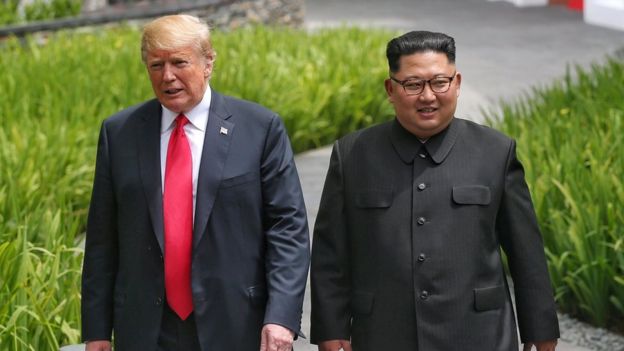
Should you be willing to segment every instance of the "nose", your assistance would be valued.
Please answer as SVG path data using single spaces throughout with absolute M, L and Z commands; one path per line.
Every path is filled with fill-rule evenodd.
M 435 93 L 433 91 L 430 86 L 430 84 L 425 84 L 424 88 L 422 92 L 419 96 L 420 99 L 426 101 L 434 100 L 436 97 Z
M 163 68 L 163 80 L 166 82 L 171 82 L 175 80 L 176 78 L 176 76 L 171 65 L 167 64 L 165 64 Z

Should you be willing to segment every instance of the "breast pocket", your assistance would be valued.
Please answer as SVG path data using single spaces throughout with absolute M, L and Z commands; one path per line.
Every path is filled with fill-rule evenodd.
M 259 178 L 259 174 L 256 172 L 249 172 L 244 174 L 222 179 L 220 186 L 221 189 L 234 187 L 251 182 Z
M 393 201 L 393 195 L 392 191 L 384 190 L 368 190 L 366 191 L 362 191 L 355 194 L 355 207 L 366 209 L 367 208 L 375 209 L 373 208 L 387 208 L 391 206 Z
M 483 205 L 481 206 L 489 205 L 491 200 L 491 194 L 489 186 L 477 185 L 467 185 L 465 186 L 454 186 L 452 190 L 452 198 L 455 203 L 461 205 Z

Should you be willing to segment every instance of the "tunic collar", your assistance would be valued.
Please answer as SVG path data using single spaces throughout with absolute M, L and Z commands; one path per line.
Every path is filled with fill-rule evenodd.
M 449 154 L 460 134 L 464 126 L 461 120 L 454 118 L 448 127 L 439 133 L 431 137 L 424 143 L 423 143 L 414 135 L 401 126 L 401 125 L 395 118 L 391 128 L 391 140 L 394 147 L 400 158 L 407 164 L 412 163 L 419 151 L 424 148 L 436 164 L 442 163 Z

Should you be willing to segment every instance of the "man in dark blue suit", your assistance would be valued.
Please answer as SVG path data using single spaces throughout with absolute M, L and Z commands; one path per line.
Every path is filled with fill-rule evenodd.
M 309 239 L 303 198 L 290 144 L 282 122 L 276 114 L 256 104 L 217 94 L 208 84 L 215 57 L 208 27 L 193 16 L 177 15 L 159 18 L 145 26 L 142 41 L 142 56 L 157 98 L 124 110 L 107 119 L 102 125 L 98 147 L 94 185 L 88 221 L 82 287 L 82 313 L 83 335 L 88 351 L 111 351 L 111 334 L 117 351 L 176 350 L 291 351 L 293 338 L 299 333 L 303 299 L 309 260 Z

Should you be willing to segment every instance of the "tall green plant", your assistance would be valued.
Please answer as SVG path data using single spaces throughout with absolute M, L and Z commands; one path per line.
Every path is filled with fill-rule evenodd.
M 389 105 L 385 101 L 383 81 L 387 73 L 387 64 L 384 59 L 385 42 L 392 37 L 392 33 L 381 31 L 368 31 L 357 29 L 321 30 L 311 34 L 300 31 L 257 27 L 244 29 L 223 35 L 214 36 L 217 55 L 213 86 L 222 92 L 259 102 L 281 114 L 290 133 L 291 141 L 295 150 L 300 151 L 328 144 L 348 132 L 389 118 L 392 113 Z M 253 45 L 241 45 L 241 43 L 253 43 Z
M 0 26 L 4 25 L 8 25 L 19 22 L 19 18 L 17 10 L 18 6 L 18 0 L 0 0 Z
M 573 75 L 570 71 L 564 79 L 547 88 L 534 90 L 532 96 L 519 103 L 504 105 L 501 121 L 492 123 L 519 140 L 519 156 L 524 164 L 528 182 L 532 190 L 535 206 L 542 228 L 551 272 L 558 302 L 562 309 L 601 326 L 618 326 L 624 316 L 624 191 L 624 62 L 610 59 L 603 65 L 595 65 L 588 70 L 577 68 Z
M 139 30 L 123 27 L 89 33 L 61 32 L 48 37 L 30 37 L 23 43 L 16 40 L 4 41 L 0 50 L 0 236 L 0 350 L 55 350 L 60 345 L 79 342 L 80 275 L 85 222 L 91 186 L 98 130 L 102 119 L 126 107 L 153 97 L 145 69 L 140 59 Z M 226 33 L 214 32 L 214 43 L 218 57 L 211 85 L 218 91 L 258 102 L 278 112 L 285 121 L 295 150 L 300 151 L 330 143 L 339 136 L 357 128 L 389 118 L 391 111 L 384 98 L 383 81 L 386 74 L 382 48 L 393 33 L 352 29 L 335 29 L 309 33 L 298 30 L 259 27 Z

